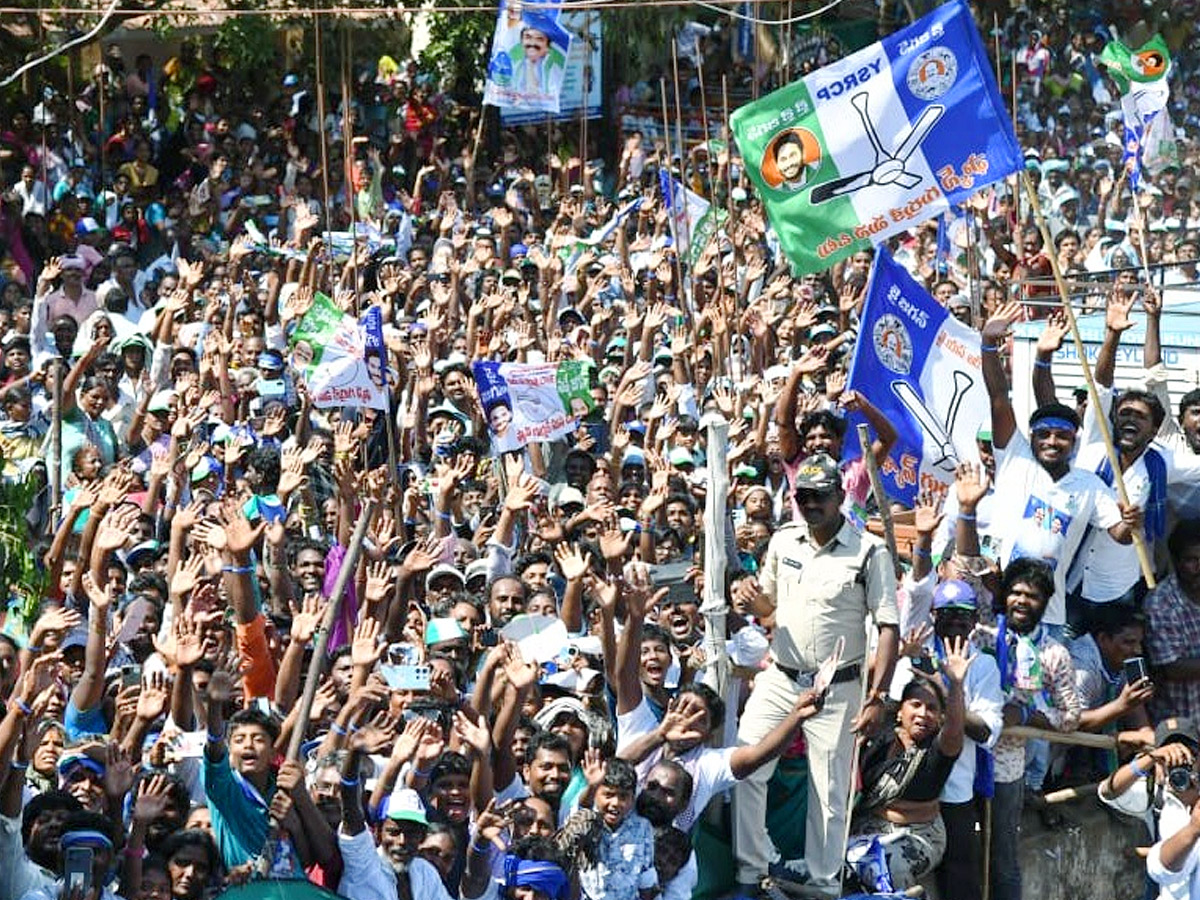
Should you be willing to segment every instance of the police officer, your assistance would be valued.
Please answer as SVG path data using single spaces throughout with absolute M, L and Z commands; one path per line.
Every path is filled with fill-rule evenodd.
M 782 527 L 771 539 L 759 578 L 742 580 L 735 589 L 734 603 L 757 616 L 775 618 L 770 667 L 758 675 L 740 722 L 738 744 L 756 744 L 793 709 L 798 696 L 810 686 L 818 666 L 833 653 L 839 639 L 844 639 L 844 648 L 821 712 L 803 724 L 809 767 L 805 868 L 797 880 L 808 885 L 807 895 L 837 897 L 855 733 L 871 733 L 884 721 L 884 703 L 899 647 L 895 573 L 884 543 L 870 534 L 861 534 L 840 514 L 844 496 L 837 462 L 822 452 L 803 462 L 794 479 L 795 498 L 803 520 Z M 734 842 L 741 896 L 761 896 L 763 878 L 767 876 L 770 846 L 765 825 L 767 785 L 775 765 L 770 762 L 741 782 L 734 789 Z M 866 618 L 869 613 L 880 631 L 871 688 L 861 709 L 859 704 L 862 667 L 868 664 Z

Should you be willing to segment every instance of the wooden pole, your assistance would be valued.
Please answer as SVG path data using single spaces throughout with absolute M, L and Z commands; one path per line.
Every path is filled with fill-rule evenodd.
M 715 186 L 713 182 L 713 166 L 714 162 L 711 150 L 710 135 L 707 112 L 707 102 L 702 62 L 697 68 L 701 104 L 702 138 L 701 144 L 705 151 L 707 162 L 708 178 L 702 181 L 702 190 L 705 183 L 709 186 L 704 193 L 711 202 L 715 197 Z
M 1064 732 L 1035 728 L 1027 726 L 1006 726 L 1003 730 L 1003 736 L 1008 737 L 1020 738 L 1026 740 L 1044 740 L 1049 742 L 1079 746 L 1096 749 L 1111 750 L 1116 749 L 1117 744 L 1115 736 L 1076 731 L 1072 732 Z
M 341 566 L 320 627 L 316 633 L 301 702 L 290 739 L 286 759 L 297 760 L 309 722 L 318 680 L 324 663 L 330 633 L 338 617 L 346 588 L 356 569 L 365 535 L 378 505 L 378 501 L 370 497 L 364 504 Z
M 675 113 L 676 150 L 680 157 L 681 163 L 680 176 L 682 181 L 685 175 L 686 159 L 687 155 L 683 129 L 683 122 L 677 48 L 677 40 L 672 37 L 672 60 L 674 91 Z
M 864 464 L 867 469 L 874 497 L 879 511 L 888 550 L 898 577 L 900 573 L 899 558 L 894 525 L 890 506 L 882 484 L 877 462 L 872 451 L 868 426 L 864 423 L 860 423 L 857 428 Z
M 316 13 L 316 1 L 313 7 L 317 106 L 319 125 L 322 185 L 324 206 L 323 212 L 326 253 L 329 252 L 331 221 L 328 157 L 324 76 L 324 67 L 321 30 L 321 16 Z
M 351 67 L 350 29 L 348 24 L 343 28 L 342 39 L 342 57 L 340 71 L 342 102 L 343 159 L 347 195 L 350 211 L 351 256 L 350 260 L 355 296 L 354 307 L 356 315 L 361 311 L 359 306 L 360 288 L 360 277 L 358 261 L 357 204 L 357 190 L 353 184 L 353 174 L 355 165 L 354 136 L 355 125 L 353 114 Z
M 1068 322 L 1088 391 L 1089 401 L 1096 413 L 1095 422 L 1103 443 L 1108 460 L 1113 472 L 1122 474 L 1114 477 L 1114 484 L 1120 503 L 1125 506 L 1131 505 L 1123 479 L 1123 468 L 1115 448 L 1107 416 L 1101 414 L 1102 408 L 1091 368 L 1056 254 L 1051 251 L 1048 256 L 1064 313 Z M 1147 588 L 1153 589 L 1157 583 L 1142 529 L 1134 529 L 1132 537 Z M 1027 193 L 1030 205 L 1046 247 L 1052 248 L 1050 232 L 1034 187 L 1023 171 L 1020 177 Z
M 726 224 L 727 231 L 734 220 L 734 205 L 732 195 L 733 184 L 732 177 L 733 139 L 729 123 L 730 119 L 727 77 L 723 72 L 721 79 L 722 83 L 722 101 L 723 137 L 726 147 L 726 208 L 729 217 Z
M 64 377 L 63 373 L 64 361 L 56 355 L 51 364 L 52 370 L 52 395 L 53 401 L 50 437 L 50 454 L 51 464 L 49 472 L 52 498 L 52 517 L 61 508 L 62 496 L 62 465 L 63 383 Z
M 474 176 L 477 157 L 482 138 L 487 107 L 481 104 L 479 111 L 479 117 L 473 141 L 467 174 L 467 207 L 474 211 L 476 193 Z M 548 116 L 548 128 L 550 128 Z
M 683 296 L 682 271 L 679 236 L 677 231 L 675 211 L 673 207 L 668 210 L 668 222 L 674 248 L 674 264 L 677 294 L 688 317 L 690 325 L 691 318 L 690 307 Z M 668 185 L 673 177 L 670 172 L 671 151 L 670 130 L 668 120 L 668 110 L 665 79 L 660 77 L 660 89 L 662 114 L 665 163 L 668 174 Z M 673 204 L 674 198 L 663 196 L 664 208 L 668 204 Z

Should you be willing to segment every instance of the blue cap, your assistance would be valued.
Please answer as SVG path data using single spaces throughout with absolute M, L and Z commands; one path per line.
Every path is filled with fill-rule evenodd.
M 933 610 L 950 609 L 962 609 L 975 611 L 977 606 L 977 598 L 974 589 L 963 580 L 951 579 L 940 583 L 934 591 L 932 606 Z
M 510 259 L 514 259 L 518 257 L 524 257 L 528 255 L 528 247 L 522 243 L 516 243 L 511 246 L 509 251 Z

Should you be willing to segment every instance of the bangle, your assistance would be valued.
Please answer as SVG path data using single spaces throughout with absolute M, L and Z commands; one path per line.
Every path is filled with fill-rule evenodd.
M 354 724 L 350 724 L 348 731 L 348 733 L 352 734 L 357 733 L 361 730 L 360 726 Z
M 13 702 L 19 711 L 26 716 L 31 716 L 33 712 L 32 707 L 19 697 L 13 698 Z
M 1137 764 L 1137 756 L 1136 756 L 1130 760 L 1129 767 L 1130 770 L 1133 775 L 1138 778 L 1144 778 L 1149 776 L 1153 770 L 1142 770 Z
M 343 776 L 340 780 L 342 786 L 351 788 L 358 787 L 359 783 L 359 779 L 356 777 L 352 779 L 348 779 Z
M 924 558 L 931 558 L 932 556 L 931 551 L 918 546 L 914 545 L 913 549 L 913 553 Z
M 452 521 L 451 513 L 445 512 L 439 510 L 435 513 L 439 519 L 445 521 Z
M 37 655 L 43 652 L 43 647 L 30 644 L 25 647 L 26 651 L 33 655 Z
M 224 565 L 221 571 L 225 573 L 235 574 L 239 575 L 244 574 L 252 574 L 254 570 L 252 566 L 240 566 Z
M 10 769 L 18 771 L 23 771 L 27 770 L 29 766 L 29 762 L 20 762 L 14 759 L 10 763 Z
M 227 726 L 223 726 L 223 731 L 219 734 L 215 734 L 210 730 L 207 731 L 207 738 L 209 742 L 216 743 L 222 743 L 225 739 L 227 730 Z
M 1048 370 L 1052 368 L 1051 362 L 1042 360 L 1034 359 L 1033 365 L 1035 368 Z
M 968 514 L 960 512 L 958 516 L 959 520 L 970 522 L 975 522 L 977 517 L 973 514 Z
M 980 348 L 981 352 L 987 353 L 991 352 L 992 353 L 998 352 L 1000 346 L 993 344 L 982 344 L 981 342 Z
M 341 726 L 336 722 L 334 722 L 331 727 L 332 732 L 340 736 L 346 736 L 350 733 L 346 729 Z

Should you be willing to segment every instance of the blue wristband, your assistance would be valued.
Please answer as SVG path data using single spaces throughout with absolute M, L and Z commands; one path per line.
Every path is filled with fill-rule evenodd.
M 913 553 L 924 558 L 932 558 L 932 552 L 918 546 L 913 546 Z
M 359 786 L 359 778 L 349 779 L 342 777 L 340 779 L 342 786 L 347 787 L 353 788 Z
M 977 517 L 973 514 L 969 514 L 959 513 L 958 519 L 969 522 L 975 522 Z
M 1037 360 L 1035 359 L 1033 364 L 1035 368 L 1048 370 L 1052 368 L 1051 362 L 1049 361 Z
M 1143 770 L 1137 765 L 1136 756 L 1129 761 L 1129 768 L 1135 777 L 1139 778 L 1143 778 L 1147 777 L 1151 774 L 1152 770 Z
M 331 726 L 332 733 L 342 736 L 346 736 L 350 733 L 347 730 L 335 722 Z
M 227 565 L 222 567 L 222 573 L 239 574 L 252 574 L 254 570 L 252 566 L 233 566 Z
M 996 345 L 991 345 L 981 344 L 980 348 L 981 352 L 988 353 L 993 353 L 998 352 L 1000 346 Z
M 13 701 L 17 708 L 26 716 L 31 716 L 33 712 L 32 707 L 26 703 L 19 697 L 15 697 Z

